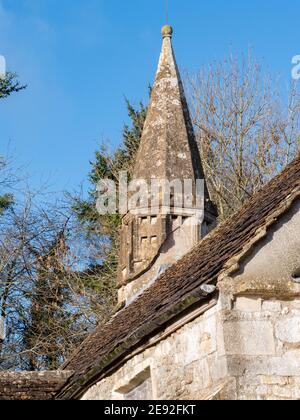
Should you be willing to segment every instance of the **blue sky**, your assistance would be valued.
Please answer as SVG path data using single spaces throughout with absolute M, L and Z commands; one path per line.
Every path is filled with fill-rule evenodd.
M 113 147 L 121 141 L 122 128 L 127 119 L 124 96 L 128 97 L 134 104 L 147 98 L 147 86 L 153 81 L 161 43 L 160 29 L 165 22 L 165 0 L 0 0 L 0 53 L 6 57 L 8 68 L 15 71 L 28 86 L 26 91 L 0 104 L 0 155 L 6 153 L 8 147 L 13 154 L 17 165 L 24 165 L 31 176 L 31 182 L 35 187 L 45 180 L 50 180 L 51 188 L 58 190 L 74 190 L 85 180 L 94 151 L 102 141 L 109 141 Z M 291 58 L 300 53 L 299 21 L 300 11 L 300 0 L 209 0 L 170 0 L 170 23 L 175 27 L 174 44 L 179 66 L 183 69 L 194 70 L 214 60 L 223 58 L 231 48 L 238 53 L 245 53 L 250 46 L 273 72 L 282 76 L 282 83 L 289 83 L 291 76 Z

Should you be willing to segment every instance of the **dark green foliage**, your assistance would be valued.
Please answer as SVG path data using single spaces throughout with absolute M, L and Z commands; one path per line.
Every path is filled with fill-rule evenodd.
M 142 132 L 146 116 L 147 109 L 141 102 L 139 109 L 136 111 L 127 99 L 126 101 L 128 113 L 132 123 L 131 127 L 125 125 L 123 132 L 123 144 L 113 153 L 109 153 L 104 145 L 99 150 L 95 152 L 95 160 L 91 163 L 92 167 L 89 177 L 92 187 L 92 189 L 89 194 L 90 196 L 88 200 L 76 200 L 74 208 L 81 222 L 83 222 L 89 230 L 95 230 L 99 233 L 99 222 L 100 224 L 100 234 L 116 237 L 114 233 L 119 226 L 121 220 L 119 215 L 99 216 L 96 209 L 96 187 L 98 182 L 102 179 L 109 179 L 115 181 L 118 186 L 119 172 L 127 170 L 130 176 L 132 172 L 136 155 L 140 142 Z
M 61 348 L 66 349 L 67 345 L 65 341 L 66 331 L 71 331 L 73 319 L 72 315 L 68 309 L 68 304 L 70 304 L 70 290 L 66 283 L 67 273 L 63 261 L 64 257 L 68 250 L 65 241 L 65 237 L 63 233 L 59 233 L 57 237 L 46 251 L 46 255 L 36 255 L 36 276 L 30 302 L 28 322 L 24 332 L 23 341 L 26 345 L 26 349 L 35 349 L 28 356 L 26 361 L 28 370 L 34 371 L 42 369 L 54 370 L 58 368 L 61 363 Z
M 125 125 L 123 132 L 123 144 L 113 153 L 109 153 L 103 145 L 95 154 L 95 160 L 91 164 L 92 168 L 89 177 L 90 182 L 92 187 L 90 191 L 88 200 L 75 199 L 74 205 L 74 209 L 80 222 L 85 228 L 87 235 L 96 235 L 103 249 L 101 263 L 98 267 L 95 286 L 101 288 L 103 284 L 110 283 L 116 293 L 116 274 L 118 261 L 119 231 L 121 224 L 121 216 L 117 214 L 111 215 L 100 216 L 97 211 L 96 206 L 97 195 L 96 190 L 97 183 L 102 179 L 109 179 L 114 181 L 118 186 L 119 174 L 120 171 L 127 171 L 130 178 L 134 165 L 136 154 L 139 146 L 147 111 L 147 109 L 141 102 L 137 110 L 126 100 L 128 114 L 131 120 L 131 125 Z
M 0 197 L 0 217 L 4 212 L 4 211 L 8 209 L 13 203 L 13 196 L 10 194 L 5 194 L 1 196 Z
M 12 94 L 20 91 L 26 88 L 26 86 L 20 84 L 20 82 L 16 79 L 16 75 L 13 73 L 7 73 L 5 77 L 0 79 L 0 99 L 4 99 Z M 10 194 L 0 195 L 0 217 L 4 211 L 8 209 L 13 203 L 13 196 Z M 0 186 L 6 183 L 2 181 L 1 176 L 1 172 L 7 166 L 0 155 Z
M 12 94 L 20 91 L 26 88 L 27 87 L 23 85 L 16 79 L 16 75 L 13 73 L 7 73 L 5 77 L 4 78 L 0 78 L 0 99 L 4 99 L 8 97 Z

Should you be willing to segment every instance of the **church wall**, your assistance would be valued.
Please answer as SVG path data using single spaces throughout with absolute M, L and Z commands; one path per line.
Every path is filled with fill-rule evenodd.
M 157 399 L 166 400 L 197 399 L 228 399 L 249 400 L 300 399 L 300 259 L 300 212 L 298 203 L 270 229 L 266 237 L 251 250 L 251 255 L 243 261 L 239 270 L 233 275 L 218 280 L 219 298 L 216 305 L 156 344 L 127 361 L 120 369 L 90 389 L 82 399 Z
M 297 202 L 268 232 L 267 236 L 257 244 L 235 274 L 234 279 L 225 279 L 218 284 L 224 298 L 223 306 L 224 350 L 227 356 L 229 375 L 235 378 L 237 386 L 237 399 L 300 399 L 300 286 L 296 278 L 300 265 L 300 206 Z
M 223 389 L 227 376 L 226 357 L 217 350 L 222 347 L 223 337 L 219 319 L 219 306 L 215 306 L 199 317 L 156 345 L 135 356 L 116 372 L 93 387 L 86 393 L 83 399 L 88 400 L 110 399 L 117 400 L 127 399 L 128 394 L 134 395 L 133 391 L 146 381 L 151 381 L 152 392 L 147 394 L 136 394 L 142 399 L 176 400 L 185 399 L 205 399 L 217 393 L 219 389 Z M 232 384 L 228 383 L 229 390 Z
M 263 399 L 300 399 L 300 289 L 299 296 L 280 300 L 256 295 L 234 295 L 222 291 L 218 304 L 207 312 L 156 345 L 133 357 L 116 372 L 93 387 L 86 393 L 83 399 L 90 400 L 106 399 L 111 400 L 134 399 L 151 399 L 170 400 L 193 399 L 199 400 L 210 399 L 258 400 Z M 147 392 L 139 392 L 140 387 L 145 388 Z M 235 281 L 227 278 L 227 288 L 229 281 Z
M 237 395 L 238 400 L 249 400 L 300 399 L 300 298 L 288 300 L 266 300 L 255 297 L 239 297 L 234 301 L 235 309 L 225 315 L 224 324 L 224 335 L 225 339 L 224 346 L 227 359 L 229 375 L 236 379 Z

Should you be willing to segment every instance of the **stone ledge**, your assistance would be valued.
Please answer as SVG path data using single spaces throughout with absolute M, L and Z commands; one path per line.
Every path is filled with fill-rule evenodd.
M 64 385 L 73 372 L 63 371 L 55 371 L 53 372 L 0 372 L 0 400 L 51 400 L 59 389 Z

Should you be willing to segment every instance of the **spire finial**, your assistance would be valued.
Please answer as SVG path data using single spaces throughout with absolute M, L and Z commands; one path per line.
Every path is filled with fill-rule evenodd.
M 162 30 L 162 34 L 163 38 L 170 37 L 168 38 L 172 38 L 173 30 L 172 26 L 168 25 L 164 25 L 166 26 L 163 26 Z

